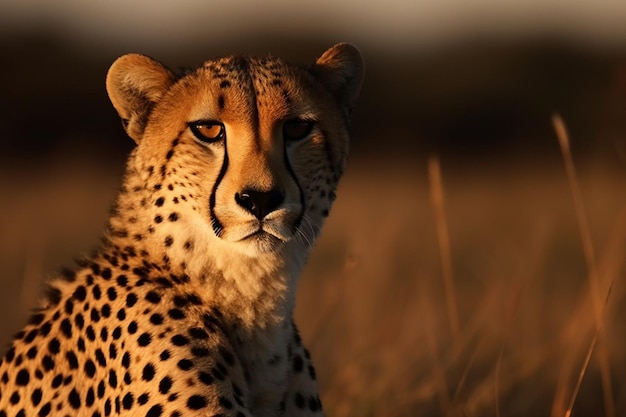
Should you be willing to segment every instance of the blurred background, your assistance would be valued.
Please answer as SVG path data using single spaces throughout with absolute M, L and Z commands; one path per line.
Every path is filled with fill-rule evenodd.
M 621 0 L 473 0 L 364 2 L 319 0 L 314 2 L 181 0 L 170 2 L 4 0 L 0 5 L 0 341 L 5 345 L 38 299 L 42 279 L 96 246 L 133 143 L 124 133 L 103 88 L 106 71 L 117 56 L 130 52 L 146 53 L 173 68 L 196 66 L 208 58 L 233 53 L 273 55 L 307 65 L 332 44 L 345 40 L 360 47 L 367 63 L 366 79 L 353 127 L 353 151 L 335 208 L 301 282 L 297 318 L 318 367 L 322 397 L 329 416 L 504 415 L 564 415 L 573 403 L 574 415 L 626 415 L 626 340 L 624 336 L 626 289 L 623 263 L 626 235 L 626 4 Z M 576 206 L 550 119 L 558 111 L 568 127 L 582 205 Z M 600 331 L 594 321 L 589 275 L 602 301 Z M 433 191 L 444 192 L 444 205 L 433 204 Z M 578 391 L 575 384 L 582 369 L 586 372 Z M 438 157 L 439 165 L 427 165 L 432 156 Z

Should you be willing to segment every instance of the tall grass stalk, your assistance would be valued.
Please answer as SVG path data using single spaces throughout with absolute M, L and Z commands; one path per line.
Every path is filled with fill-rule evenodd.
M 439 160 L 437 156 L 431 156 L 428 163 L 431 202 L 435 218 L 440 255 L 442 272 L 450 329 L 453 340 L 458 340 L 460 333 L 459 315 L 453 273 L 451 249 L 445 209 L 445 198 Z
M 569 135 L 565 124 L 560 115 L 554 114 L 552 120 L 563 158 L 566 172 L 570 186 L 585 258 L 588 271 L 587 276 L 595 323 L 595 331 L 565 413 L 565 417 L 571 416 L 577 396 L 592 355 L 597 345 L 598 339 L 603 340 L 603 331 L 602 320 L 603 312 L 608 302 L 613 282 L 612 280 L 603 304 L 601 300 L 599 276 L 595 253 L 589 224 L 583 202 L 582 194 L 571 151 Z M 614 417 L 615 413 L 612 390 L 609 356 L 605 346 L 600 343 L 598 350 L 599 366 L 601 374 L 605 411 L 606 417 Z

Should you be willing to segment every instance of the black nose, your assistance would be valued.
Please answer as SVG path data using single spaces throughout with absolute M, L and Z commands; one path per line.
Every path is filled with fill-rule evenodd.
M 261 191 L 253 189 L 245 189 L 240 193 L 235 193 L 235 200 L 237 204 L 251 213 L 260 220 L 280 206 L 284 200 L 284 194 L 280 189 L 274 188 L 268 191 Z

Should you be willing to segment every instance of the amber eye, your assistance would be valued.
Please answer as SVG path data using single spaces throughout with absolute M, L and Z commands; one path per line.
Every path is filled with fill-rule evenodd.
M 287 120 L 283 125 L 283 135 L 286 140 L 291 141 L 298 141 L 303 139 L 309 135 L 315 126 L 315 122 L 311 120 L 295 119 L 291 120 Z
M 189 124 L 190 129 L 196 138 L 200 141 L 204 143 L 213 143 L 218 142 L 224 140 L 225 136 L 225 130 L 224 125 L 218 122 L 212 121 L 199 121 L 197 122 L 193 122 Z

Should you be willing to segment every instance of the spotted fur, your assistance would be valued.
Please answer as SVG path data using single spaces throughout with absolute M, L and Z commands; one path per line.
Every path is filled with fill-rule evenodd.
M 106 79 L 109 96 L 136 145 L 128 161 L 126 174 L 101 247 L 95 255 L 50 282 L 45 299 L 13 341 L 0 365 L 0 416 L 71 416 L 104 417 L 113 415 L 144 416 L 307 416 L 323 414 L 311 361 L 292 320 L 297 280 L 309 251 L 331 206 L 348 151 L 347 125 L 361 84 L 363 65 L 357 48 L 342 43 L 327 50 L 310 68 L 295 67 L 275 58 L 229 57 L 209 61 L 179 77 L 151 58 L 139 55 L 124 55 L 113 64 Z

